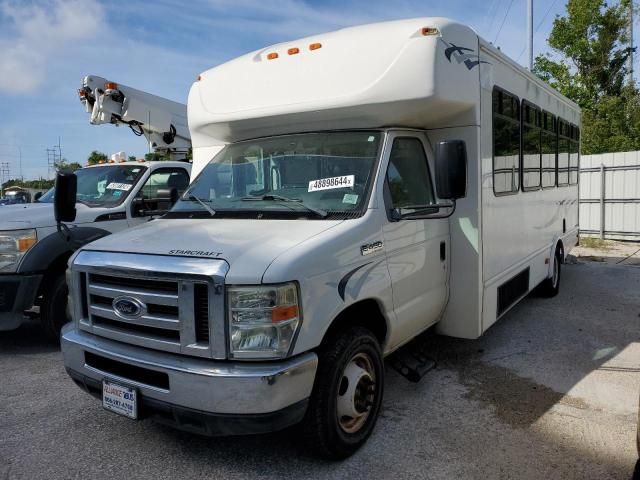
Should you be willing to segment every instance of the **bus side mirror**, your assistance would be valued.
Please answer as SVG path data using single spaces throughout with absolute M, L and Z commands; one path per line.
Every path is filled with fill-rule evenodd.
M 435 151 L 436 177 L 436 186 L 438 197 L 442 199 L 451 200 L 465 197 L 466 193 L 467 161 L 466 145 L 464 141 L 458 140 L 450 140 L 437 143 Z
M 77 177 L 74 173 L 66 172 L 57 172 L 55 183 L 54 208 L 54 213 L 56 222 L 73 222 L 76 217 L 76 209 Z
M 38 202 L 41 197 L 42 197 L 43 193 L 44 192 L 37 192 L 34 197 L 34 202 Z

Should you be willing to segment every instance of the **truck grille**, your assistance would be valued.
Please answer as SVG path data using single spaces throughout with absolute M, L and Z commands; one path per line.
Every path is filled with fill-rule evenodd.
M 143 346 L 179 353 L 187 353 L 199 356 L 209 356 L 209 323 L 208 284 L 199 282 L 128 277 L 93 273 L 89 273 L 82 278 L 86 283 L 83 289 L 87 296 L 85 321 L 95 334 Z M 141 307 L 139 313 L 132 315 L 125 315 L 116 308 L 117 302 L 123 300 Z
M 90 251 L 80 251 L 72 264 L 70 278 L 71 283 L 70 296 L 72 301 L 73 315 L 80 329 L 114 340 L 147 348 L 188 355 L 220 359 L 226 358 L 225 322 L 224 313 L 224 279 L 228 270 L 228 264 L 222 260 Z

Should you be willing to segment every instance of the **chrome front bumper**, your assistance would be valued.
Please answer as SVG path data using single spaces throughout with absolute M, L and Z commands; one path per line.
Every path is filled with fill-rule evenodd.
M 159 410 L 169 411 L 169 416 L 177 417 L 181 412 L 205 418 L 216 417 L 216 425 L 227 423 L 237 424 L 239 420 L 245 419 L 238 431 L 222 427 L 206 433 L 255 433 L 283 428 L 302 419 L 312 390 L 318 361 L 316 353 L 306 353 L 293 358 L 276 362 L 237 362 L 215 361 L 150 350 L 113 341 L 78 330 L 73 323 L 62 330 L 61 345 L 65 367 L 72 378 L 81 386 L 97 396 L 96 390 L 104 378 L 138 388 L 144 416 L 145 404 L 150 417 Z M 251 419 L 257 422 L 253 429 Z

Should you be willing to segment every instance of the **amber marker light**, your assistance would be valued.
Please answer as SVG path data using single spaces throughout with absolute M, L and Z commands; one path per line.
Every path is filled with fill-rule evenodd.
M 309 45 L 309 49 L 312 51 L 322 48 L 322 44 L 320 43 L 313 43 Z
M 421 34 L 424 36 L 430 36 L 437 35 L 439 34 L 439 30 L 437 28 L 433 27 L 424 27 L 423 29 L 422 27 Z
M 299 53 L 300 52 L 299 48 L 295 47 L 293 48 L 289 48 L 287 52 L 290 55 L 294 55 Z
M 114 82 L 105 82 L 104 86 L 105 90 L 117 90 L 118 88 L 118 84 Z
M 276 307 L 271 311 L 272 323 L 279 323 L 279 322 L 295 318 L 298 316 L 298 308 L 295 304 L 290 306 L 282 306 Z
M 279 57 L 278 53 L 274 52 L 267 54 L 267 59 L 269 60 L 273 60 L 278 58 Z

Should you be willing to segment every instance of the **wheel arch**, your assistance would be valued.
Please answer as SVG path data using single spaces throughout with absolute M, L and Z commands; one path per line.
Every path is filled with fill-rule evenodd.
M 55 232 L 35 244 L 25 255 L 18 268 L 17 273 L 44 273 L 44 277 L 39 289 L 38 296 L 42 293 L 43 288 L 47 285 L 46 279 L 53 275 L 65 270 L 67 262 L 74 250 L 62 235 Z M 111 232 L 102 229 L 91 227 L 79 227 L 71 229 L 75 241 L 80 245 L 84 245 L 98 239 L 110 234 Z
M 342 310 L 332 321 L 324 333 L 321 344 L 325 344 L 328 340 L 339 331 L 350 327 L 359 326 L 369 329 L 377 339 L 384 351 L 384 345 L 388 336 L 389 328 L 388 318 L 384 315 L 382 307 L 379 301 L 373 298 L 359 300 L 351 304 Z

